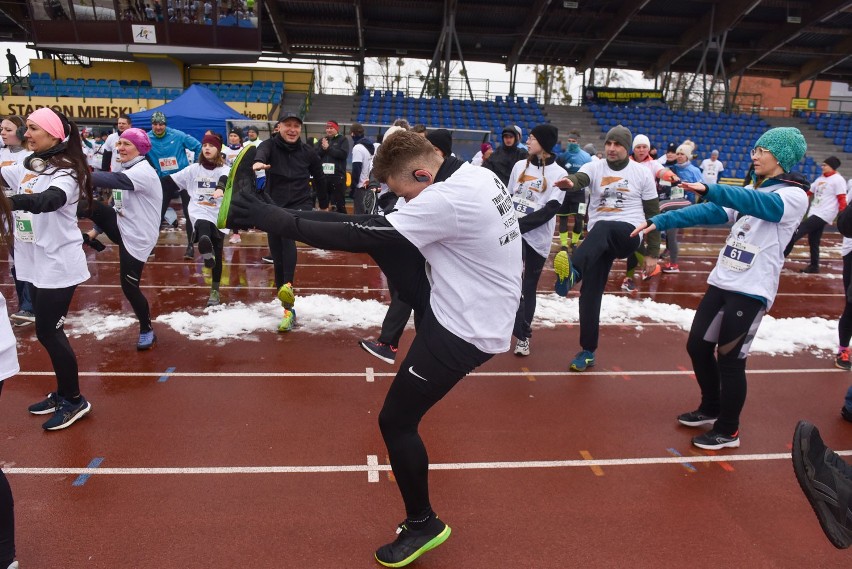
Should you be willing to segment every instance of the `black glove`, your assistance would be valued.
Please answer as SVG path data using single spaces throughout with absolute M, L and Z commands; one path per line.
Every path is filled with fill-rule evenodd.
M 242 192 L 232 197 L 228 218 L 228 227 L 254 227 L 268 233 L 285 236 L 295 231 L 295 218 L 284 209 L 273 204 L 266 195 L 253 192 Z

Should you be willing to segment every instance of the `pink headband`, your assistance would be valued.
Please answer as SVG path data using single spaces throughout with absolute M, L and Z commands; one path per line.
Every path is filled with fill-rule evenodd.
M 66 139 L 65 129 L 61 119 L 53 110 L 46 107 L 42 107 L 29 114 L 28 119 L 35 123 L 52 136 L 62 141 Z

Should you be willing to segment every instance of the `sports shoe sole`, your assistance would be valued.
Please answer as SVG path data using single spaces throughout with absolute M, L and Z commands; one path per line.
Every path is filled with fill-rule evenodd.
M 136 347 L 137 351 L 146 351 L 152 349 L 157 342 L 157 340 L 156 335 L 151 343 L 151 344 L 144 346 L 140 346 L 138 343 Z
M 294 292 L 292 286 L 282 285 L 277 292 L 277 297 L 281 303 L 283 307 L 289 309 L 293 307 L 295 302 L 295 297 Z
M 590 363 L 588 363 L 584 366 L 582 368 L 577 366 L 573 363 L 570 365 L 569 369 L 572 371 L 579 372 L 583 372 L 590 368 L 595 366 L 594 362 Z
M 571 273 L 571 264 L 570 259 L 566 251 L 560 251 L 554 258 L 553 264 L 557 279 L 555 285 L 555 292 L 560 296 L 566 296 L 571 287 L 568 281 Z
M 53 408 L 37 411 L 28 410 L 29 413 L 35 415 L 45 415 L 54 413 L 56 410 L 56 406 L 53 407 Z
M 852 364 L 841 365 L 835 361 L 835 367 L 842 370 L 847 371 L 852 371 Z
M 808 474 L 809 467 L 804 458 L 810 450 L 810 439 L 814 432 L 819 436 L 815 426 L 804 421 L 798 421 L 794 433 L 792 455 L 793 468 L 798 482 L 803 492 L 807 498 L 827 538 L 837 549 L 845 549 L 852 545 L 852 533 L 839 525 L 833 514 L 829 511 L 824 502 L 830 501 L 831 497 L 817 490 Z
M 451 527 L 446 524 L 444 530 L 434 538 L 425 544 L 406 558 L 401 561 L 394 563 L 390 563 L 382 561 L 375 556 L 377 562 L 384 566 L 394 568 L 406 566 L 413 562 L 423 554 L 437 547 L 446 541 L 450 537 L 451 531 Z
M 698 427 L 706 425 L 712 425 L 716 422 L 717 418 L 711 418 L 694 421 L 688 421 L 678 418 L 678 423 L 685 426 L 690 427 Z
M 53 431 L 60 430 L 64 429 L 69 427 L 77 421 L 89 413 L 92 407 L 91 403 L 87 401 L 86 406 L 76 413 L 66 422 L 56 426 L 52 427 L 43 427 L 47 430 Z
M 227 227 L 228 215 L 231 201 L 234 193 L 256 188 L 256 179 L 255 174 L 252 168 L 256 152 L 256 146 L 251 145 L 246 147 L 238 154 L 233 163 L 229 174 L 227 180 L 222 201 L 217 219 L 217 228 L 222 229 Z
M 392 365 L 395 363 L 395 359 L 391 359 L 384 356 L 374 351 L 367 345 L 363 341 L 359 341 L 359 346 L 368 353 L 381 360 L 387 363 Z
M 692 441 L 692 444 L 697 447 L 708 450 L 719 450 L 725 448 L 736 448 L 740 447 L 740 439 L 738 438 L 732 441 L 721 443 L 712 444 L 708 444 L 696 442 L 695 437 Z

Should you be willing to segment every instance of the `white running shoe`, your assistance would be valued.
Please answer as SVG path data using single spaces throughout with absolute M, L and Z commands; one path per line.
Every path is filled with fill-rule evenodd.
M 515 355 L 524 356 L 530 356 L 530 341 L 527 337 L 527 339 L 519 339 L 516 344 L 514 352 Z

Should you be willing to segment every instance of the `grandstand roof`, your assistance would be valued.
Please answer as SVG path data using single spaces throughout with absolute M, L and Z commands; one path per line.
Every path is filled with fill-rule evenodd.
M 572 66 L 581 69 L 609 67 L 642 70 L 650 77 L 666 70 L 693 72 L 700 70 L 706 42 L 722 47 L 725 72 L 729 78 L 741 73 L 782 78 L 789 85 L 814 78 L 847 82 L 852 76 L 852 0 L 639 0 L 625 1 L 601 0 L 398 0 L 269 0 L 263 2 L 262 51 L 292 58 L 319 57 L 357 60 L 359 55 L 432 59 L 441 34 L 446 10 L 453 14 L 459 43 L 465 60 L 511 64 L 543 64 Z M 0 13 L 0 38 L 26 40 L 26 22 L 21 20 L 23 0 L 9 0 Z M 707 53 L 707 72 L 714 72 L 718 51 L 714 48 Z

